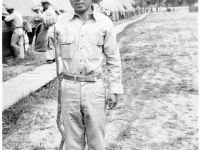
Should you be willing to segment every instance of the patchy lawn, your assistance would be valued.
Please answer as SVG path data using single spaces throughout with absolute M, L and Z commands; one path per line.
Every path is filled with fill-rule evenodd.
M 107 140 L 108 150 L 193 150 L 198 150 L 198 82 L 197 78 L 198 72 L 197 59 L 198 55 L 197 34 L 197 14 L 191 14 L 186 10 L 178 10 L 170 13 L 166 12 L 154 13 L 150 15 L 144 20 L 135 24 L 128 26 L 118 37 L 121 52 L 123 71 L 123 81 L 125 93 L 116 109 L 109 114 L 108 121 L 106 142 Z
M 3 67 L 2 70 L 2 72 L 3 82 L 15 77 L 20 74 L 25 72 L 30 71 L 35 68 L 43 64 L 46 60 L 44 53 L 35 52 L 30 46 L 26 54 L 24 59 L 17 59 L 19 58 L 5 60 L 3 63 L 7 65 L 7 67 Z

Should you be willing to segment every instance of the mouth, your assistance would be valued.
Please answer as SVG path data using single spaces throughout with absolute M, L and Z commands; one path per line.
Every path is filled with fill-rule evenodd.
M 74 5 L 79 6 L 83 5 L 83 3 L 77 3 Z

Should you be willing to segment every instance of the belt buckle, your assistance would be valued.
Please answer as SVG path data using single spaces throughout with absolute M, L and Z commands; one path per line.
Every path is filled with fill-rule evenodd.
M 95 76 L 95 77 L 93 77 L 90 75 L 90 78 L 93 78 L 94 80 L 93 80 L 95 82 L 97 81 L 97 77 Z M 92 81 L 92 80 L 91 81 Z
M 76 77 L 77 77 L 75 74 L 74 81 L 76 81 Z

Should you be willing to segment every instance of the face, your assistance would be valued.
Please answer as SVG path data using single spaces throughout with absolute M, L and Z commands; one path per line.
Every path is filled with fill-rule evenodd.
M 14 9 L 11 9 L 7 10 L 8 13 L 11 14 L 14 12 Z
M 93 0 L 70 0 L 70 2 L 75 11 L 81 14 L 85 13 L 88 9 L 89 10 Z
M 49 8 L 49 4 L 47 3 L 42 3 L 42 6 L 44 10 L 47 10 Z

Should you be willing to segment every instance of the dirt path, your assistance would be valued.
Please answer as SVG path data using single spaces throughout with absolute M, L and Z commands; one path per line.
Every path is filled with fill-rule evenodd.
M 197 13 L 188 13 L 187 10 L 178 10 L 170 13 L 164 12 L 154 13 L 150 15 L 144 20 L 129 26 L 122 33 L 118 35 L 118 40 L 121 53 L 123 69 L 123 75 L 124 95 L 120 97 L 120 101 L 117 107 L 112 111 L 107 112 L 106 140 L 107 150 L 198 150 L 198 104 L 198 100 L 197 71 L 198 73 L 197 62 L 198 49 L 197 40 Z M 14 132 L 3 139 L 3 150 L 19 149 L 28 150 L 37 150 L 56 149 L 60 141 L 60 135 L 56 126 L 56 112 L 57 102 L 54 100 L 48 100 L 41 104 L 34 106 L 31 111 L 21 116 L 19 120 L 19 124 Z

